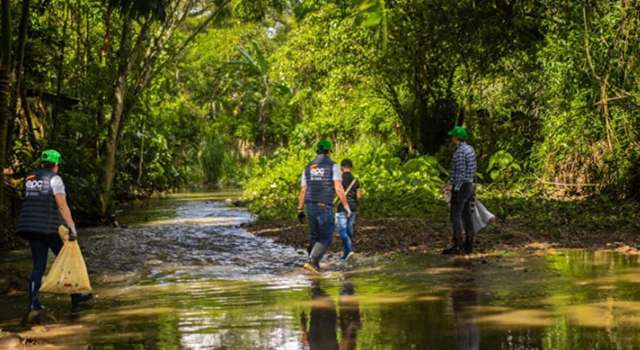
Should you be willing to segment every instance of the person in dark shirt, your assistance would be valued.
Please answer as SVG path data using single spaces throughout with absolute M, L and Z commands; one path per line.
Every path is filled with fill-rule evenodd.
M 353 236 L 354 226 L 357 214 L 357 210 L 358 202 L 361 198 L 361 194 L 358 180 L 352 175 L 353 164 L 350 159 L 344 159 L 341 163 L 342 179 L 342 183 L 352 215 L 348 216 L 346 211 L 342 204 L 339 204 L 337 208 L 336 219 L 338 229 L 343 245 L 343 254 L 341 258 L 343 260 L 347 260 L 353 256 Z

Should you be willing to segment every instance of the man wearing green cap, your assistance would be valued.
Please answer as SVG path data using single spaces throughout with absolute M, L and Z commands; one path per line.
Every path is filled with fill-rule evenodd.
M 317 157 L 305 167 L 301 179 L 301 189 L 298 201 L 298 216 L 301 222 L 307 217 L 310 226 L 311 238 L 309 248 L 309 261 L 303 266 L 308 270 L 314 273 L 320 273 L 320 261 L 331 245 L 335 223 L 333 209 L 334 197 L 338 195 L 348 218 L 351 214 L 351 210 L 344 192 L 341 169 L 329 156 L 332 148 L 331 142 L 322 139 L 317 145 L 316 149 Z M 305 206 L 307 213 L 304 212 Z
M 453 228 L 453 246 L 443 251 L 443 254 L 452 254 L 471 253 L 473 249 L 474 235 L 471 211 L 471 205 L 474 198 L 474 182 L 476 170 L 476 155 L 474 149 L 467 142 L 468 136 L 465 127 L 457 126 L 448 133 L 452 141 L 457 147 L 452 160 L 451 184 L 452 188 L 450 215 Z M 463 241 L 463 226 L 465 233 L 465 237 Z
M 58 151 L 50 149 L 44 151 L 41 156 L 42 168 L 30 173 L 25 179 L 25 196 L 18 223 L 17 231 L 20 236 L 29 242 L 32 254 L 33 266 L 28 291 L 30 303 L 30 310 L 38 311 L 44 309 L 38 298 L 38 293 L 46 267 L 49 248 L 57 255 L 64 244 L 58 234 L 58 227 L 64 224 L 69 228 L 70 232 L 69 240 L 77 240 L 77 231 L 66 198 L 64 182 L 58 173 L 61 156 Z M 79 303 L 90 299 L 91 295 L 72 294 L 72 306 L 76 307 Z

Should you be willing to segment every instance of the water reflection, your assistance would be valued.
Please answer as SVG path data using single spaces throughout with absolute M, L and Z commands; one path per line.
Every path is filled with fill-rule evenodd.
M 338 299 L 339 315 L 334 301 L 322 287 L 320 281 L 313 281 L 310 289 L 311 307 L 308 317 L 306 311 L 301 311 L 300 320 L 303 337 L 302 342 L 305 348 L 309 349 L 344 350 L 355 350 L 358 332 L 361 328 L 360 309 L 359 304 L 355 296 L 355 289 L 351 281 L 345 279 L 341 286 Z M 337 330 L 339 320 L 341 338 L 338 343 Z
M 637 258 L 609 252 L 559 250 L 547 255 L 529 254 L 525 251 L 511 255 L 487 257 L 485 262 L 420 255 L 358 259 L 350 271 L 330 272 L 320 280 L 312 283 L 294 266 L 299 257 L 295 250 L 249 234 L 232 222 L 248 219 L 247 213 L 219 202 L 173 200 L 165 203 L 157 216 L 152 207 L 143 213 L 156 222 L 150 226 L 132 225 L 127 229 L 102 228 L 87 230 L 82 242 L 94 279 L 98 297 L 92 308 L 80 311 L 77 318 L 67 317 L 67 299 L 47 295 L 47 305 L 61 324 L 32 329 L 22 334 L 44 346 L 127 349 L 341 349 L 498 349 L 502 350 L 640 349 L 640 268 Z M 21 333 L 18 316 L 23 312 L 24 294 L 0 297 L 0 329 Z M 22 266 L 17 261 L 25 260 L 24 271 L 30 269 L 29 254 L 0 256 L 0 264 Z
M 349 280 L 345 280 L 342 284 L 340 292 L 339 301 L 340 316 L 339 316 L 341 336 L 340 346 L 340 350 L 352 350 L 356 349 L 357 338 L 358 332 L 362 326 L 360 316 L 360 306 L 355 294 L 355 289 L 353 283 Z
M 477 288 L 474 276 L 460 273 L 455 273 L 452 279 L 451 303 L 454 317 L 455 335 L 456 350 L 476 350 L 480 348 L 480 332 L 474 316 L 471 312 L 471 308 L 479 304 Z

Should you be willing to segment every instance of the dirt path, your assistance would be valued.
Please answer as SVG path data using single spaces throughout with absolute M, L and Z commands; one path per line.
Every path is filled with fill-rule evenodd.
M 540 228 L 531 226 L 524 222 L 509 222 L 499 221 L 477 235 L 476 240 L 478 252 L 486 252 L 518 249 L 533 245 L 543 245 L 558 248 L 609 248 L 631 252 L 640 246 L 640 231 L 633 225 L 629 225 L 613 231 L 610 227 L 584 227 L 573 225 L 552 225 Z M 356 229 L 354 250 L 362 255 L 384 254 L 394 252 L 436 253 L 449 244 L 451 235 L 448 223 L 406 218 L 386 218 L 384 219 L 363 219 L 358 222 Z M 246 225 L 248 231 L 259 236 L 272 237 L 276 242 L 303 249 L 308 241 L 308 227 L 293 220 L 283 221 L 255 222 Z M 336 233 L 332 246 L 332 251 L 337 252 L 341 250 L 341 242 Z

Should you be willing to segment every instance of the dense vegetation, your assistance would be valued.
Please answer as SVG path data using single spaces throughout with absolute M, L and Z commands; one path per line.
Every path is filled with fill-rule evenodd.
M 87 223 L 108 220 L 118 200 L 147 196 L 151 193 L 201 185 L 243 185 L 252 209 L 266 218 L 292 215 L 298 178 L 319 137 L 331 138 L 337 144 L 335 158 L 351 157 L 367 193 L 364 205 L 368 214 L 416 216 L 428 211 L 446 175 L 451 147 L 446 141 L 446 131 L 455 124 L 467 125 L 480 158 L 479 175 L 481 182 L 504 193 L 525 187 L 530 195 L 595 196 L 623 199 L 640 197 L 640 149 L 637 139 L 640 123 L 640 3 L 631 0 L 573 2 L 550 0 L 445 1 L 441 0 L 338 0 L 298 1 L 276 0 L 136 0 L 16 1 L 2 0 L 0 94 L 0 162 L 5 169 L 4 186 L 0 200 L 5 230 L 19 205 L 20 178 L 33 167 L 42 148 L 57 147 L 64 156 L 63 170 L 76 214 Z

